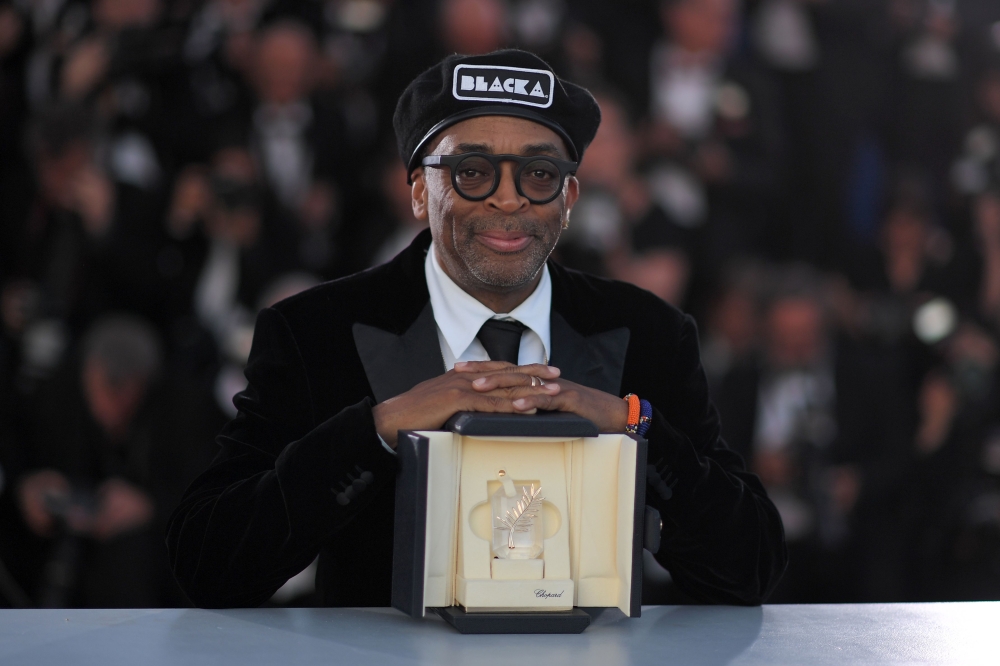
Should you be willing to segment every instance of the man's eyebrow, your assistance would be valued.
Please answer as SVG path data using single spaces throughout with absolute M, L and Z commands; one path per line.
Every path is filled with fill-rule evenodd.
M 547 155 L 558 158 L 562 157 L 562 153 L 556 144 L 548 142 L 545 143 L 533 144 L 523 147 L 521 151 L 521 155 Z
M 460 143 L 455 148 L 455 152 L 452 154 L 460 154 L 474 152 L 492 154 L 492 150 L 491 147 L 485 144 L 467 143 Z

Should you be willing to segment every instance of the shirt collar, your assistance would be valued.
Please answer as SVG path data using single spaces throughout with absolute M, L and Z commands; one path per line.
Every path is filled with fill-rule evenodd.
M 459 287 L 443 270 L 437 260 L 433 241 L 425 259 L 425 274 L 432 308 L 437 325 L 456 358 L 460 357 L 475 339 L 484 322 L 492 318 L 511 318 L 520 322 L 533 331 L 541 339 L 546 358 L 551 358 L 550 331 L 550 320 L 552 289 L 551 280 L 547 265 L 543 266 L 541 278 L 534 291 L 519 305 L 509 313 L 496 313 Z

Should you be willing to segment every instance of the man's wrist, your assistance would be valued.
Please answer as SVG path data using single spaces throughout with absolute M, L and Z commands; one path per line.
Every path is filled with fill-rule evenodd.
M 615 413 L 615 424 L 612 432 L 619 433 L 624 433 L 628 424 L 629 408 L 628 404 L 626 401 L 616 398 L 617 407 Z
M 371 408 L 376 432 L 383 445 L 394 452 L 397 442 L 397 432 L 391 428 L 391 424 L 386 423 L 385 403 L 380 403 Z

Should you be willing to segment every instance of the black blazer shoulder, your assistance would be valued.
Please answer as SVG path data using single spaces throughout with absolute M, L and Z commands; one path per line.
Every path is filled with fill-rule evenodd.
M 563 315 L 572 326 L 582 334 L 587 335 L 622 326 L 628 326 L 635 334 L 647 328 L 678 328 L 689 318 L 681 311 L 648 291 L 626 282 L 599 277 L 564 267 L 550 260 L 549 267 L 553 282 L 553 309 Z
M 308 329 L 316 329 L 324 325 L 327 331 L 345 326 L 348 330 L 353 323 L 360 322 L 398 333 L 404 331 L 419 315 L 429 298 L 423 271 L 424 260 L 430 243 L 430 234 L 425 229 L 412 244 L 388 263 L 348 276 L 324 283 L 282 301 L 273 306 L 287 321 L 295 334 Z

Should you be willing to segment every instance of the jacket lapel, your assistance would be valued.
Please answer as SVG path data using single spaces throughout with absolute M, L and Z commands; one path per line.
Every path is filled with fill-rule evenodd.
M 624 327 L 614 329 L 585 337 L 569 325 L 565 318 L 553 309 L 551 316 L 551 333 L 552 355 L 551 364 L 561 370 L 561 376 L 570 381 L 619 396 L 626 354 L 630 335 L 629 329 Z
M 401 336 L 372 326 L 356 322 L 353 326 L 353 337 L 367 377 L 376 401 L 380 403 L 407 391 L 422 382 L 442 374 L 445 370 L 432 309 L 429 300 L 418 317 Z

